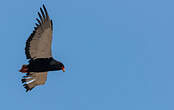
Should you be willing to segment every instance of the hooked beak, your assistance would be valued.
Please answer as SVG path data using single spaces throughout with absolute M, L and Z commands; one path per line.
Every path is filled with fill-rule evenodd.
M 66 69 L 62 68 L 62 71 L 65 72 L 65 70 Z

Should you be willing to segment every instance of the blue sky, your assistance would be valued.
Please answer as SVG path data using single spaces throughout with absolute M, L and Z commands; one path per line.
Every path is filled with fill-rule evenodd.
M 174 92 L 174 53 L 173 49 L 174 45 L 174 1 L 170 0 L 114 0 L 66 0 L 46 1 L 42 2 L 38 0 L 30 0 L 26 1 L 22 0 L 5 0 L 0 2 L 0 28 L 1 38 L 0 42 L 1 58 L 0 67 L 1 65 L 1 73 L 0 82 L 1 90 L 0 109 L 5 110 L 29 110 L 33 109 L 44 110 L 128 110 L 173 110 Z M 49 72 L 47 83 L 43 86 L 37 87 L 30 92 L 26 93 L 20 81 L 22 76 L 18 71 L 22 65 L 27 63 L 24 52 L 25 44 L 26 40 L 33 30 L 38 10 L 44 3 L 53 22 L 54 33 L 53 40 L 53 56 L 65 64 L 66 72 Z

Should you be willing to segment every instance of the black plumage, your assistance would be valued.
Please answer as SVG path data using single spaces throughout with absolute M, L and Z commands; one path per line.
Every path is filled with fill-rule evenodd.
M 28 68 L 28 72 L 43 72 L 50 71 L 63 70 L 61 69 L 65 66 L 60 62 L 55 60 L 51 57 L 52 58 L 39 58 L 34 60 L 30 60 L 29 63 Z

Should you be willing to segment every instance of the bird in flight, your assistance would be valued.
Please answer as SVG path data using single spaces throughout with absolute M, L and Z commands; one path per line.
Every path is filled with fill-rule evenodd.
M 20 72 L 25 73 L 26 73 L 25 77 L 24 75 L 21 81 L 25 84 L 23 85 L 26 90 L 26 92 L 29 91 L 31 91 L 34 87 L 45 84 L 45 83 L 47 79 L 47 75 L 48 71 L 56 71 L 61 70 L 64 72 L 65 72 L 64 65 L 59 61 L 55 60 L 52 56 L 51 46 L 52 42 L 53 24 L 44 5 L 43 4 L 43 8 L 40 8 L 40 12 L 38 12 L 39 20 L 37 17 L 36 19 L 38 23 L 36 23 L 36 26 L 26 42 L 25 52 L 27 60 L 28 58 L 29 60 L 29 64 L 26 65 L 26 64 L 21 67 Z

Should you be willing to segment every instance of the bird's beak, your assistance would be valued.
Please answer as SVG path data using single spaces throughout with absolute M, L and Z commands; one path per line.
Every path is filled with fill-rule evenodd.
M 65 70 L 66 69 L 62 68 L 62 71 L 65 72 Z

